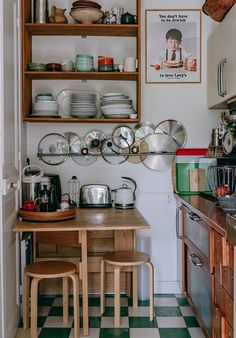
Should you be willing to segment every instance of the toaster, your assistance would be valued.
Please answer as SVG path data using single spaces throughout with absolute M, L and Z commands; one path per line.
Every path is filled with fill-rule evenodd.
M 81 186 L 80 193 L 80 199 L 79 206 L 82 208 L 108 208 L 112 207 L 111 194 L 110 189 L 107 185 L 101 184 L 89 184 Z

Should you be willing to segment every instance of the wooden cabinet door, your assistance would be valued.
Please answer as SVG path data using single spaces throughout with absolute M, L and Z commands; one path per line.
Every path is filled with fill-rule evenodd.
M 235 30 L 236 26 L 235 18 L 236 12 L 236 7 L 234 6 L 229 12 L 222 23 L 220 24 L 209 38 L 208 41 L 208 104 L 209 108 L 226 108 L 228 99 L 236 95 L 236 80 L 234 74 L 236 67 L 236 57 L 234 52 L 236 48 Z M 222 97 L 219 93 L 220 89 L 224 89 L 228 92 Z M 227 61 L 224 65 L 221 64 L 224 59 Z M 220 85 L 220 81 L 225 83 L 221 83 L 222 88 L 219 88 Z M 222 72 L 220 75 L 220 70 Z M 222 69 L 220 69 L 222 65 Z

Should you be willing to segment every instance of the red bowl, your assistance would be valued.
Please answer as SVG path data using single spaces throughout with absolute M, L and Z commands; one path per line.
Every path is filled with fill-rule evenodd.
M 61 64 L 57 63 L 50 63 L 46 65 L 48 71 L 61 71 Z

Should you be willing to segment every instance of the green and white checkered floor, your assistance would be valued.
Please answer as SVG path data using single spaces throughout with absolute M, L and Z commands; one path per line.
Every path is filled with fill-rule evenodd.
M 155 315 L 153 323 L 149 319 L 149 301 L 139 301 L 139 306 L 136 310 L 132 308 L 132 299 L 122 296 L 121 303 L 121 328 L 114 328 L 114 312 L 113 308 L 114 298 L 110 295 L 106 297 L 106 307 L 104 315 L 100 317 L 100 301 L 98 296 L 91 296 L 89 299 L 89 320 L 90 334 L 87 338 L 110 338 L 114 337 L 129 338 L 200 338 L 204 338 L 204 336 L 186 298 L 176 295 L 170 294 L 163 295 L 155 295 L 154 306 L 155 304 Z M 70 319 L 68 324 L 63 324 L 62 317 L 62 296 L 45 296 L 39 298 L 38 319 L 38 332 L 39 338 L 73 338 L 73 299 L 70 297 Z M 16 338 L 30 338 L 29 330 L 24 330 L 20 321 Z

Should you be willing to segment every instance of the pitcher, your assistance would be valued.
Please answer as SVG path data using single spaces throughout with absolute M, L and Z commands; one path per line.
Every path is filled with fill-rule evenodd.
M 49 18 L 49 22 L 52 23 L 66 23 L 68 22 L 66 16 L 64 14 L 66 10 L 67 9 L 57 8 L 56 6 L 52 6 L 51 11 L 51 16 Z

